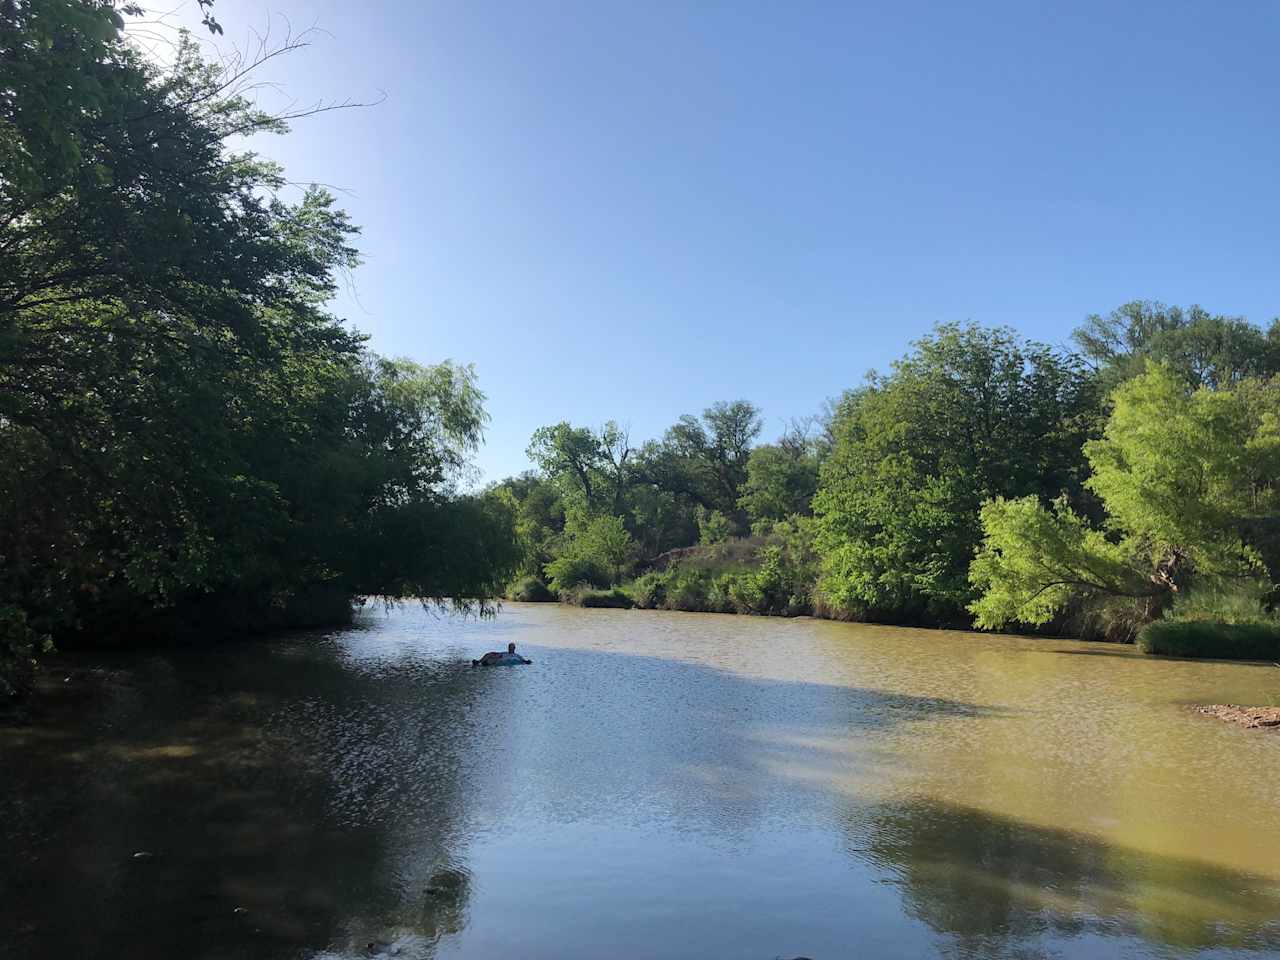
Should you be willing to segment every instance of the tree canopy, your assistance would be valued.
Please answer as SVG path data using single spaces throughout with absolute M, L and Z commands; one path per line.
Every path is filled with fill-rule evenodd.
M 237 91 L 238 74 L 203 61 L 185 35 L 169 68 L 146 60 L 125 41 L 127 7 L 80 0 L 34 0 L 0 6 L 0 542 L 0 676 L 20 673 L 33 643 L 225 626 L 251 628 L 339 615 L 353 597 L 371 594 L 459 600 L 495 596 L 518 561 L 510 507 L 491 497 L 463 496 L 459 484 L 485 424 L 482 395 L 471 367 L 380 358 L 326 307 L 339 274 L 356 266 L 355 228 L 329 195 L 314 188 L 287 202 L 283 174 L 275 165 L 227 146 L 233 135 L 285 129 L 281 118 L 263 113 Z
M 1180 370 L 1146 360 L 1146 371 L 1116 389 L 1104 434 L 1084 445 L 1091 472 L 1086 485 L 1099 497 L 1105 512 L 1102 522 L 1094 526 L 1061 501 L 1048 509 L 1036 497 L 991 501 L 982 510 L 984 538 L 970 572 L 982 595 L 970 606 L 979 626 L 1000 627 L 1011 621 L 1043 625 L 1074 604 L 1103 618 L 1105 630 L 1126 636 L 1188 591 L 1246 587 L 1261 597 L 1277 578 L 1275 541 L 1280 511 L 1280 382 L 1245 379 L 1229 390 L 1188 386 Z
M 833 421 L 834 447 L 823 465 L 814 507 L 818 520 L 818 542 L 824 565 L 823 590 L 837 603 L 886 615 L 954 622 L 971 597 L 966 571 L 981 534 L 978 515 L 982 502 L 996 496 L 1081 496 L 1083 478 L 1082 444 L 1095 430 L 1097 406 L 1092 383 L 1077 360 L 1041 344 L 1022 341 L 1010 330 L 946 325 L 916 344 L 913 353 L 844 398 Z

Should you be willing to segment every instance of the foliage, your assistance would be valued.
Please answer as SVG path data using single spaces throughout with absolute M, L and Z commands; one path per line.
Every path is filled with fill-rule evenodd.
M 1204 388 L 1189 392 L 1166 368 L 1149 363 L 1147 372 L 1123 385 L 1113 395 L 1113 410 L 1103 437 L 1085 446 L 1093 472 L 1087 484 L 1104 501 L 1111 526 L 1141 540 L 1140 548 L 1172 589 L 1188 567 L 1200 578 L 1239 578 L 1259 569 L 1257 554 L 1242 542 L 1237 521 L 1254 514 L 1274 511 L 1280 435 L 1274 425 L 1257 424 L 1240 392 Z
M 621 517 L 603 516 L 587 519 L 579 515 L 570 519 L 565 532 L 565 541 L 560 555 L 546 565 L 545 572 L 553 589 L 561 593 L 580 584 L 604 587 L 610 586 L 621 581 L 633 558 L 634 545 Z
M 546 564 L 552 561 L 557 554 L 560 539 L 565 527 L 565 507 L 563 499 L 555 484 L 527 471 L 516 477 L 509 478 L 491 488 L 492 494 L 508 503 L 515 517 L 515 530 L 520 549 L 519 574 L 524 576 L 540 577 Z
M 1273 586 L 1256 580 L 1194 588 L 1174 597 L 1172 604 L 1166 615 L 1172 620 L 1208 620 L 1227 623 L 1242 623 L 1262 621 L 1272 618 L 1280 611 L 1277 607 L 1278 596 Z
M 845 396 L 833 421 L 834 447 L 822 467 L 814 506 L 823 565 L 822 591 L 831 603 L 895 620 L 958 622 L 973 596 L 967 578 L 968 565 L 981 538 L 980 506 L 991 497 L 1081 497 L 1084 468 L 1081 446 L 1095 429 L 1098 397 L 1078 361 L 1041 344 L 1021 341 L 1010 331 L 944 325 L 915 345 L 914 353 L 895 364 L 890 376 L 873 376 L 868 385 Z
M 557 595 L 540 579 L 530 576 L 524 576 L 511 585 L 506 592 L 505 596 L 507 600 L 522 602 L 553 602 L 558 599 Z
M 708 511 L 717 510 L 738 523 L 741 488 L 746 479 L 751 446 L 762 429 L 761 413 L 752 403 L 741 400 L 732 402 L 718 402 L 705 410 L 701 419 L 685 414 L 666 432 L 660 441 L 651 441 L 642 447 L 636 467 L 640 480 L 668 492 L 692 506 L 699 506 Z
M 1148 360 L 1163 364 L 1190 387 L 1226 388 L 1252 377 L 1266 377 L 1280 372 L 1280 321 L 1275 321 L 1267 333 L 1243 319 L 1212 315 L 1196 305 L 1186 310 L 1146 301 L 1132 301 L 1106 316 L 1092 315 L 1072 334 L 1085 359 L 1097 368 L 1108 388 L 1142 373 Z
M 24 609 L 11 605 L 2 605 L 0 609 L 0 697 L 25 692 L 32 682 L 36 652 L 46 652 L 50 646 L 48 639 L 40 636 L 29 624 Z
M 719 510 L 708 511 L 700 506 L 695 514 L 699 531 L 699 542 L 704 545 L 712 545 L 724 542 L 729 539 L 731 532 L 731 524 L 728 518 Z
M 641 608 L 793 616 L 812 611 L 812 589 L 817 573 L 817 560 L 813 549 L 811 523 L 803 517 L 793 522 L 782 522 L 764 544 L 751 544 L 747 550 L 733 549 L 747 541 L 731 541 L 698 551 L 659 571 L 649 571 L 632 581 L 626 588 L 636 605 Z
M 1169 656 L 1226 659 L 1262 660 L 1275 661 L 1280 658 L 1280 623 L 1270 622 L 1226 623 L 1204 620 L 1158 620 L 1145 626 L 1137 636 L 1137 646 L 1145 653 Z
M 570 589 L 581 586 L 606 587 L 612 585 L 609 571 L 595 558 L 587 554 L 570 551 L 557 557 L 546 565 L 545 571 L 550 588 L 562 596 Z
M 339 274 L 355 266 L 354 228 L 325 192 L 310 189 L 295 204 L 283 201 L 283 173 L 251 154 L 230 151 L 229 139 L 284 126 L 239 93 L 241 76 L 202 62 L 191 39 L 182 39 L 172 68 L 160 69 L 124 43 L 117 7 L 109 3 L 33 0 L 0 6 L 0 369 L 0 599 L 11 649 L 69 634 L 96 639 L 168 631 L 184 620 L 215 631 L 223 624 L 270 626 L 322 607 L 349 612 L 351 597 L 370 594 L 458 601 L 496 595 L 519 561 L 511 504 L 491 495 L 460 497 L 456 491 L 484 426 L 483 398 L 470 367 L 378 358 L 325 307 Z
M 790 516 L 808 514 L 817 485 L 819 462 L 818 456 L 805 447 L 780 443 L 761 445 L 752 450 L 747 463 L 747 474 L 738 503 L 753 523 L 782 520 Z
M 636 606 L 645 609 L 663 609 L 666 602 L 668 588 L 672 579 L 672 570 L 649 571 L 639 576 L 625 587 Z
M 745 401 L 713 403 L 700 418 L 684 416 L 658 441 L 649 441 L 639 451 L 632 447 L 627 430 L 611 420 L 598 430 L 562 422 L 536 430 L 527 450 L 538 471 L 506 480 L 496 486 L 514 502 L 523 552 L 522 571 L 537 575 L 554 563 L 560 575 L 591 577 L 602 582 L 601 570 L 608 570 L 612 579 L 619 580 L 636 556 L 651 557 L 695 541 L 703 533 L 720 541 L 745 528 L 745 515 L 738 505 L 752 443 L 760 429 L 759 410 Z M 601 517 L 619 518 L 631 541 L 624 545 L 619 531 L 613 531 L 612 557 L 584 557 L 583 531 Z
M 1105 508 L 1105 528 L 1095 528 L 1060 501 L 1049 512 L 1035 498 L 987 503 L 981 512 L 985 538 L 971 568 L 971 578 L 983 595 L 971 605 L 979 626 L 998 627 L 1012 620 L 1035 624 L 1047 622 L 1072 602 L 1107 603 L 1115 599 L 1141 602 L 1140 622 L 1156 616 L 1193 583 L 1197 591 L 1253 589 L 1260 598 L 1276 578 L 1266 561 L 1280 505 L 1277 488 L 1280 477 L 1280 391 L 1275 383 L 1242 381 L 1236 389 L 1188 388 L 1184 380 L 1168 368 L 1148 362 L 1146 372 L 1122 384 L 1112 396 L 1113 410 L 1102 436 L 1084 445 L 1093 472 L 1087 483 Z
M 588 587 L 580 586 L 567 591 L 561 599 L 570 604 L 587 608 L 602 608 L 629 609 L 635 605 L 629 594 L 617 588 L 607 589 L 593 589 Z
M 980 514 L 984 537 L 970 568 L 970 579 L 981 595 L 968 606 L 978 628 L 998 629 L 1012 621 L 1039 626 L 1054 620 L 1077 598 L 1095 603 L 1095 614 L 1119 625 L 1127 622 L 1120 608 L 1105 613 L 1096 606 L 1116 598 L 1140 604 L 1147 620 L 1158 607 L 1159 590 L 1132 561 L 1126 546 L 1110 541 L 1101 531 L 1091 528 L 1061 497 L 1047 510 L 1034 495 L 1010 500 L 997 498 L 984 504 Z
M 573 427 L 566 422 L 538 429 L 532 437 L 527 452 L 543 474 L 554 479 L 561 485 L 562 493 L 588 512 L 608 511 L 615 515 L 621 512 L 630 472 L 629 459 L 632 453 L 626 431 L 610 420 L 600 431 Z

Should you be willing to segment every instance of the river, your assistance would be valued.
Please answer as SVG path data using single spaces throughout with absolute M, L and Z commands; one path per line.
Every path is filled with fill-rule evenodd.
M 1194 702 L 1273 703 L 1280 694 L 1280 670 L 1270 666 L 1152 660 L 1109 645 L 793 620 L 508 604 L 494 621 L 463 621 L 411 607 L 366 609 L 351 629 L 204 649 L 85 654 L 27 721 L 0 726 L 0 955 L 33 958 L 592 958 L 1255 957 L 1280 950 L 1280 733 L 1224 725 L 1187 709 Z M 514 640 L 532 666 L 475 669 L 469 659 Z

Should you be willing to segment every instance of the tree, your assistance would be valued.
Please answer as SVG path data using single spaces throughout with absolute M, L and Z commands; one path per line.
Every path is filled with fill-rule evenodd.
M 1087 484 L 1105 507 L 1105 525 L 1095 528 L 1061 502 L 1048 511 L 1035 497 L 987 503 L 982 512 L 984 539 L 970 572 L 981 595 L 971 607 L 979 626 L 997 628 L 1011 621 L 1045 624 L 1073 604 L 1103 612 L 1119 600 L 1128 616 L 1118 621 L 1120 634 L 1127 636 L 1188 590 L 1241 586 L 1260 596 L 1276 578 L 1274 533 L 1280 521 L 1280 382 L 1243 380 L 1234 390 L 1189 389 L 1180 371 L 1147 361 L 1145 373 L 1121 385 L 1112 395 L 1113 409 L 1102 436 L 1084 446 L 1092 472 Z
M 340 272 L 355 266 L 354 227 L 324 191 L 309 190 L 294 204 L 278 198 L 284 180 L 277 167 L 227 147 L 228 139 L 259 130 L 282 130 L 284 118 L 260 113 L 241 92 L 244 73 L 203 63 L 189 37 L 181 39 L 173 67 L 163 70 L 131 49 L 121 36 L 123 6 L 90 0 L 0 3 L 0 412 L 0 636 L 22 662 L 33 642 L 79 635 L 92 623 L 94 638 L 231 627 L 260 628 L 350 609 L 350 598 L 363 593 L 455 600 L 492 596 L 518 560 L 511 511 L 495 497 L 461 497 L 457 487 L 484 426 L 483 400 L 470 367 L 381 359 L 325 308 Z
M 758 408 L 744 400 L 729 402 L 717 402 L 705 410 L 701 419 L 688 415 L 682 416 L 664 435 L 660 442 L 651 441 L 642 448 L 637 471 L 643 480 L 684 500 L 691 505 L 699 505 L 708 510 L 719 510 L 731 519 L 740 515 L 738 503 L 752 445 L 761 432 L 762 422 Z
M 811 511 L 811 501 L 816 491 L 819 465 L 818 458 L 804 444 L 781 442 L 755 447 L 748 458 L 746 479 L 738 502 L 753 522 L 781 520 L 793 515 L 808 515 Z
M 1095 429 L 1096 393 L 1077 361 L 1041 344 L 1019 340 L 1010 330 L 942 325 L 886 376 L 873 376 L 868 385 L 845 396 L 833 425 L 835 445 L 822 467 L 814 503 L 825 593 L 836 603 L 898 619 L 954 622 L 973 597 L 967 576 L 970 559 L 981 537 L 980 505 L 990 498 L 1035 495 L 1047 500 L 1063 493 L 1079 501 L 1085 472 L 1080 447 Z
M 699 531 L 699 543 L 706 545 L 714 545 L 728 540 L 731 534 L 731 526 L 727 517 L 718 510 L 708 511 L 704 508 L 698 507 L 696 515 Z
M 507 501 L 514 512 L 516 535 L 520 545 L 521 559 L 517 573 L 523 576 L 542 577 L 544 566 L 554 558 L 556 543 L 565 528 L 565 510 L 561 494 L 554 483 L 530 471 L 503 481 L 493 488 L 493 494 Z
M 545 567 L 552 588 L 562 591 L 584 583 L 595 586 L 610 586 L 621 581 L 633 558 L 634 545 L 622 517 L 599 516 L 592 519 L 571 522 L 566 529 L 566 541 L 560 554 Z
M 1142 620 L 1152 615 L 1166 589 L 1143 574 L 1127 547 L 1092 528 L 1060 498 L 1047 510 L 1035 495 L 1009 500 L 999 497 L 984 504 L 980 513 L 984 537 L 970 568 L 970 578 L 981 595 L 968 606 L 978 628 L 999 629 L 1013 621 L 1039 626 L 1051 622 L 1078 599 L 1092 604 L 1107 626 L 1117 625 L 1132 632 L 1132 613 Z M 1119 608 L 1108 614 L 1105 606 L 1120 600 Z
M 1280 321 L 1274 322 L 1268 334 L 1243 318 L 1212 315 L 1197 305 L 1184 309 L 1146 301 L 1133 301 L 1104 316 L 1092 315 L 1072 335 L 1086 359 L 1096 367 L 1108 388 L 1143 372 L 1146 359 L 1165 364 L 1190 386 L 1228 387 L 1250 377 L 1265 377 L 1280 372 Z
M 563 484 L 566 494 L 577 494 L 584 508 L 590 512 L 607 511 L 617 514 L 622 512 L 630 477 L 629 460 L 632 452 L 627 431 L 613 421 L 607 421 L 599 431 L 575 427 L 566 422 L 540 428 L 534 433 L 527 450 L 528 455 L 545 475 Z

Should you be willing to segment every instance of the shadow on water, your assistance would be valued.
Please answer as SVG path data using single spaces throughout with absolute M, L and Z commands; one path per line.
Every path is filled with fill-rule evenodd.
M 474 925 L 531 922 L 471 914 L 478 891 L 502 878 L 473 876 L 471 846 L 523 826 L 604 826 L 610 836 L 635 831 L 658 861 L 674 837 L 732 841 L 709 849 L 735 870 L 746 839 L 785 844 L 788 830 L 820 829 L 847 836 L 855 858 L 900 888 L 904 912 L 946 938 L 962 956 L 1015 955 L 1022 944 L 1045 936 L 1122 935 L 1174 946 L 1276 947 L 1280 897 L 1260 878 L 1128 850 L 1077 834 L 1034 827 L 965 808 L 913 801 L 891 804 L 857 797 L 858 776 L 890 776 L 902 755 L 875 746 L 918 723 L 982 721 L 1008 712 L 980 704 L 814 682 L 756 679 L 696 662 L 606 651 L 527 646 L 534 668 L 471 669 L 463 649 L 364 644 L 356 630 L 334 637 L 196 651 L 94 657 L 104 675 L 70 687 L 41 720 L 0 730 L 0 837 L 10 852 L 0 869 L 0 929 L 18 933 L 0 944 L 4 956 L 165 958 L 431 956 L 441 941 Z M 574 929 L 588 903 L 594 918 L 614 916 L 594 899 L 611 895 L 598 887 L 539 896 L 538 921 L 557 928 L 566 957 L 574 957 Z M 670 890 L 620 888 L 618 909 L 664 896 L 677 914 L 696 921 L 709 891 L 668 879 Z M 795 876 L 796 886 L 815 891 L 814 916 L 832 915 L 846 895 L 821 876 Z M 553 869 L 591 860 L 592 850 L 575 850 Z M 692 930 L 664 921 L 689 953 Z M 761 958 L 786 949 L 763 944 Z
M 1201 665 L 1224 665 L 1234 667 L 1277 667 L 1275 661 L 1226 659 L 1203 657 L 1182 657 L 1167 655 L 1156 655 L 1135 653 L 1132 649 L 1124 650 L 1091 649 L 1089 650 L 1046 647 L 1035 652 L 1086 657 L 1101 657 L 1122 659 L 1135 664 L 1152 664 L 1157 666 L 1161 664 L 1178 663 Z
M 478 691 L 456 682 L 459 671 L 414 675 L 414 682 L 449 690 L 403 709 L 408 678 L 362 676 L 320 647 L 290 641 L 279 645 L 236 645 L 220 652 L 102 657 L 107 666 L 74 675 L 68 689 L 39 707 L 49 724 L 0 731 L 0 832 L 8 851 L 0 871 L 0 929 L 13 933 L 0 944 L 0 957 L 276 957 L 327 944 L 361 956 L 404 943 L 424 947 L 465 925 L 469 882 L 458 847 L 458 782 L 432 777 L 413 806 L 391 802 L 409 765 L 396 763 L 397 754 L 429 755 L 432 748 L 413 749 L 438 729 L 464 727 L 469 699 Z M 339 797 L 343 766 L 354 767 L 359 787 Z M 448 769 L 450 757 L 434 757 L 435 769 Z
M 1280 949 L 1280 890 L 1272 879 L 1108 843 L 1080 833 L 1032 825 L 963 806 L 917 801 L 872 810 L 853 810 L 847 822 L 853 853 L 889 873 L 901 890 L 907 912 L 950 940 L 948 955 L 970 958 L 1024 956 L 1023 944 L 1048 936 L 1058 940 L 1086 934 L 1129 937 L 1178 949 L 1222 948 L 1270 953 Z

